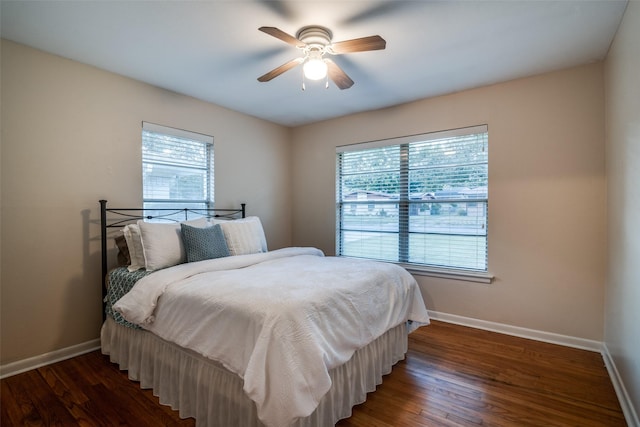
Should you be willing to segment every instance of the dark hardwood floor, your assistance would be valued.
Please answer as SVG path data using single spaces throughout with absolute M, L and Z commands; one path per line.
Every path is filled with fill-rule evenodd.
M 337 423 L 339 427 L 416 426 L 626 426 L 623 415 L 600 354 L 435 321 L 410 335 L 409 351 L 406 360 L 399 362 L 374 393 L 369 394 L 367 402 L 354 408 L 352 417 Z M 150 390 L 142 390 L 104 356 L 98 351 L 1 380 L 1 426 L 195 426 L 194 419 L 181 420 L 169 407 L 160 405 Z

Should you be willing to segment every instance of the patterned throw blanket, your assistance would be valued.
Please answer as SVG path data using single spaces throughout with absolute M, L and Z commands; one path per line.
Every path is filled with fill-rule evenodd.
M 105 312 L 107 316 L 111 317 L 118 323 L 127 327 L 138 329 L 142 329 L 137 325 L 125 320 L 122 315 L 113 309 L 113 305 L 122 297 L 129 292 L 136 282 L 150 273 L 145 270 L 141 270 L 129 272 L 126 267 L 118 267 L 109 272 L 107 280 L 107 295 L 104 300 L 105 304 Z

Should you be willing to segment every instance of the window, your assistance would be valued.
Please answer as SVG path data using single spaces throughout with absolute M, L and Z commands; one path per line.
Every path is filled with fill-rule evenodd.
M 359 257 L 400 263 L 413 271 L 485 281 L 491 280 L 487 273 L 488 165 L 488 128 L 484 125 L 475 127 L 337 147 L 337 253 L 342 256 Z
M 178 207 L 203 208 L 212 207 L 214 198 L 213 183 L 214 160 L 213 149 L 213 137 L 205 135 L 143 122 L 142 139 L 143 201 L 145 209 Z

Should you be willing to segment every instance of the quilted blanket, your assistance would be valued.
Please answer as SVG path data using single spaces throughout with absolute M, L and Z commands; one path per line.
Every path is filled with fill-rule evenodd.
M 129 272 L 126 267 L 117 267 L 109 272 L 107 278 L 107 294 L 104 299 L 105 305 L 105 314 L 113 318 L 118 324 L 138 330 L 139 326 L 126 321 L 119 312 L 113 310 L 113 305 L 123 296 L 130 291 L 138 280 L 150 273 L 145 270 L 140 270 Z
M 327 256 L 315 248 L 287 248 L 266 253 L 236 256 L 180 265 L 156 272 L 141 279 L 114 307 L 128 321 L 138 324 L 165 339 L 192 350 L 221 363 L 244 380 L 244 391 L 256 404 L 259 418 L 268 427 L 288 426 L 299 417 L 309 416 L 332 385 L 328 370 L 347 362 L 355 352 L 400 323 L 411 320 L 413 329 L 430 321 L 417 283 L 406 270 L 393 264 Z

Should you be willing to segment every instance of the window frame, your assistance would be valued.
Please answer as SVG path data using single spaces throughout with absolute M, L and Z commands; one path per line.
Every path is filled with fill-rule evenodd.
M 440 266 L 420 263 L 413 263 L 409 261 L 409 240 L 412 233 L 410 229 L 410 220 L 412 205 L 419 206 L 428 202 L 424 200 L 412 200 L 410 192 L 410 184 L 409 175 L 411 171 L 409 163 L 409 152 L 411 144 L 433 141 L 438 139 L 458 137 L 485 133 L 488 150 L 488 125 L 479 125 L 475 126 L 388 139 L 338 146 L 336 148 L 336 255 L 349 257 L 343 254 L 342 233 L 349 228 L 343 227 L 343 209 L 347 208 L 352 209 L 357 208 L 358 201 L 343 199 L 342 187 L 341 153 L 356 152 L 386 147 L 398 147 L 399 151 L 398 169 L 393 170 L 399 174 L 399 191 L 398 198 L 394 200 L 374 202 L 379 205 L 397 206 L 398 215 L 397 228 L 393 233 L 398 236 L 398 256 L 396 260 L 388 261 L 402 266 L 414 274 L 420 275 L 485 283 L 491 283 L 493 275 L 489 273 L 488 252 L 488 231 L 486 227 L 488 223 L 488 174 L 486 179 L 487 191 L 486 198 L 452 199 L 448 202 L 483 203 L 485 208 L 484 215 L 485 233 L 485 269 Z M 366 207 L 372 201 L 366 200 L 359 202 Z M 488 155 L 487 153 L 486 167 L 488 172 Z
M 160 204 L 164 208 L 173 209 L 173 205 L 178 209 L 182 209 L 191 205 L 196 209 L 214 209 L 214 140 L 213 136 L 147 122 L 142 122 L 141 141 L 141 152 L 143 205 L 145 209 L 150 209 L 159 208 L 151 204 Z M 202 144 L 206 151 L 206 166 L 197 165 L 186 163 L 165 163 L 165 166 L 178 167 L 188 170 L 193 170 L 206 171 L 206 176 L 204 186 L 205 198 L 201 199 L 155 198 L 145 197 L 146 191 L 144 175 L 146 166 L 152 164 L 161 164 L 145 158 L 144 148 L 145 144 L 145 132 L 175 138 L 190 143 L 197 143 Z

